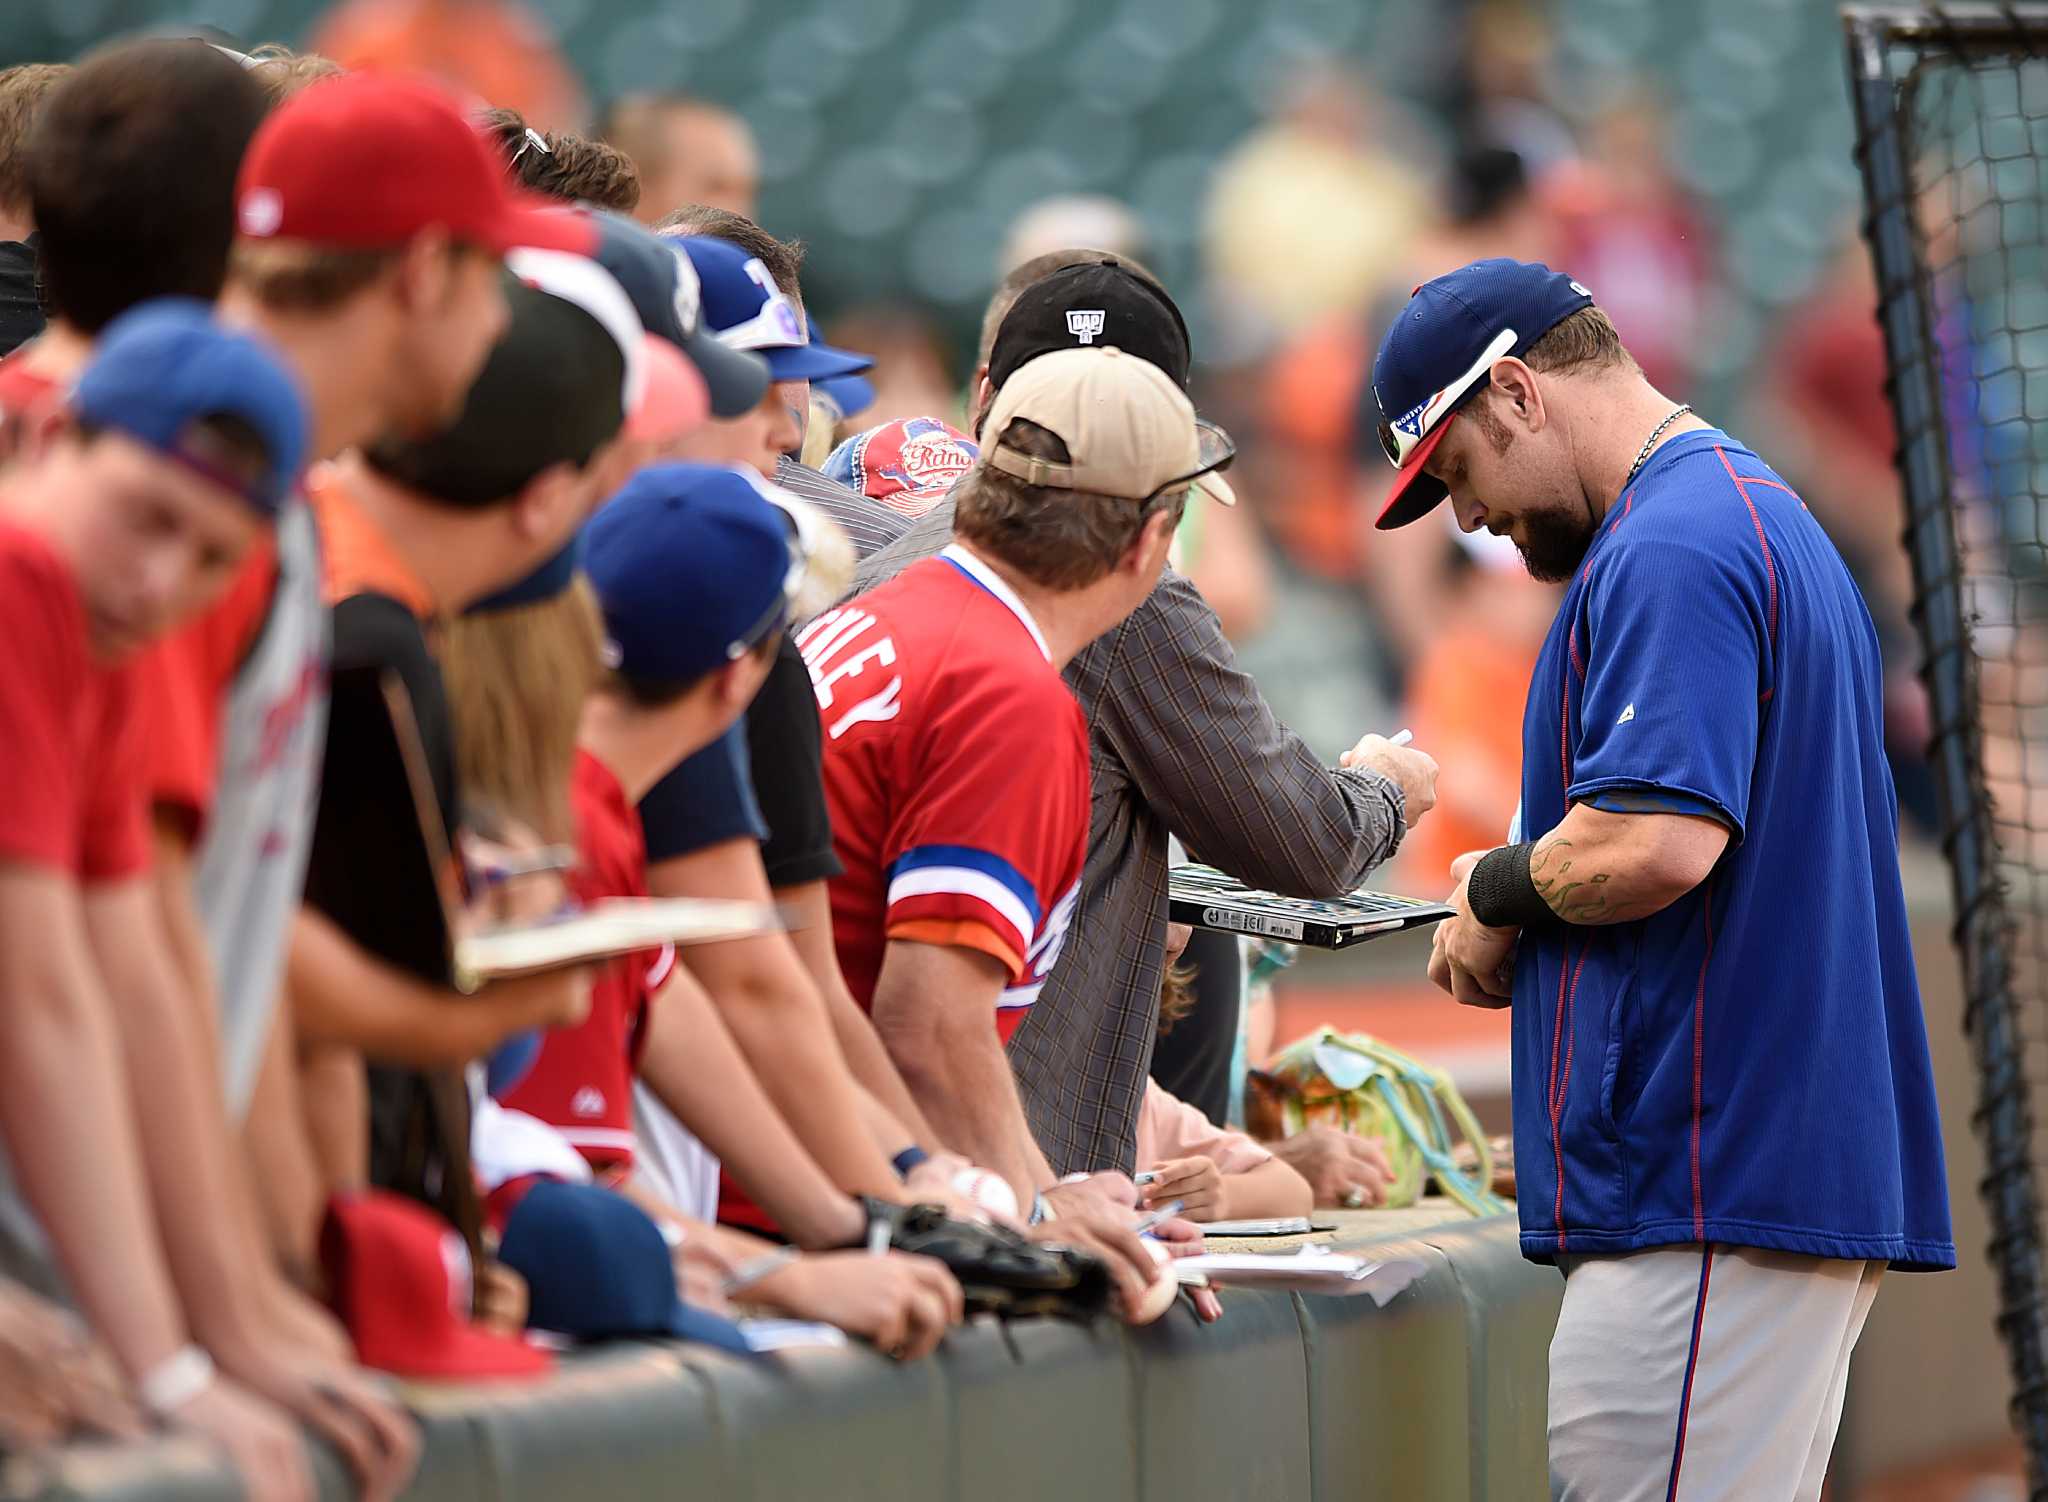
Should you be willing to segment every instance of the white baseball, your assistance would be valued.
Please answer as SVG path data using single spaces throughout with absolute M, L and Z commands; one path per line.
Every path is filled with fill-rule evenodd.
M 1171 1271 L 1163 1271 L 1128 1311 L 1127 1322 L 1136 1325 L 1148 1324 L 1160 1318 L 1173 1303 L 1178 1294 L 1179 1283 Z M 1159 1240 L 1147 1237 L 1142 1242 L 1155 1261 L 1163 1266 L 1172 1260 L 1171 1253 Z
M 951 1180 L 952 1191 L 993 1215 L 1014 1219 L 1018 1218 L 1019 1202 L 1009 1182 L 993 1172 L 977 1167 L 969 1166 L 957 1171 Z

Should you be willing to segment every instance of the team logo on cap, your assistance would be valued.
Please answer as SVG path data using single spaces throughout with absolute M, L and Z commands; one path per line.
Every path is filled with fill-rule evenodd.
M 242 234 L 253 237 L 268 237 L 276 233 L 282 222 L 282 197 L 274 188 L 256 187 L 244 194 L 239 205 L 239 226 Z
M 1065 316 L 1067 329 L 1081 345 L 1089 345 L 1104 332 L 1106 317 L 1104 309 L 1069 309 Z

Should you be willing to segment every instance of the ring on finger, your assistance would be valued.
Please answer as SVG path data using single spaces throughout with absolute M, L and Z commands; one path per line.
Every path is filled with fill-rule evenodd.
M 1355 1187 L 1345 1190 L 1341 1197 L 1341 1204 L 1345 1208 L 1354 1210 L 1363 1208 L 1365 1201 L 1364 1192 Z

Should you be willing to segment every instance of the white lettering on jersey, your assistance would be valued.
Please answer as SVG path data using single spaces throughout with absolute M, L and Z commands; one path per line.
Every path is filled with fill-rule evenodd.
M 887 667 L 897 662 L 893 638 L 884 636 L 835 662 L 831 660 L 876 624 L 876 617 L 848 607 L 822 616 L 796 637 L 821 711 L 834 708 L 838 684 L 861 677 L 871 662 Z M 900 711 L 901 675 L 891 677 L 878 691 L 859 701 L 829 726 L 829 735 L 836 741 L 857 724 L 890 720 Z
M 1617 726 L 1624 725 L 1633 721 L 1636 716 L 1635 706 L 1630 702 L 1616 721 Z
M 836 741 L 856 724 L 885 721 L 895 717 L 900 709 L 900 692 L 903 680 L 899 676 L 891 679 L 881 692 L 857 704 L 829 727 L 829 737 Z
M 1007 988 L 998 997 L 998 1008 L 1007 1009 L 1029 1006 L 1036 1001 L 1061 954 L 1078 901 L 1079 885 L 1077 880 L 1042 919 L 1037 936 L 1027 953 L 1025 979 Z

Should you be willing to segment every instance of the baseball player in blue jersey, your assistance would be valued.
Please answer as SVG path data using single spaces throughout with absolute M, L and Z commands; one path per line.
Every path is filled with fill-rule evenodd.
M 1523 1251 L 1565 1271 L 1565 1295 L 1550 1355 L 1551 1493 L 1559 1499 L 1817 1499 L 1839 1420 L 1850 1357 L 1883 1273 L 1954 1266 L 1937 1112 L 1898 867 L 1895 794 L 1882 753 L 1879 656 L 1870 618 L 1836 550 L 1796 494 L 1751 451 L 1651 387 L 1584 286 L 1543 266 L 1488 259 L 1420 287 L 1380 346 L 1373 373 L 1385 449 L 1400 475 L 1378 526 L 1403 526 L 1450 496 L 1460 527 L 1512 537 L 1533 575 L 1568 586 L 1536 668 L 1525 713 L 1520 841 L 1461 861 L 1455 918 L 1437 930 L 1430 976 L 1464 1004 L 1513 1008 L 1513 1089 Z

